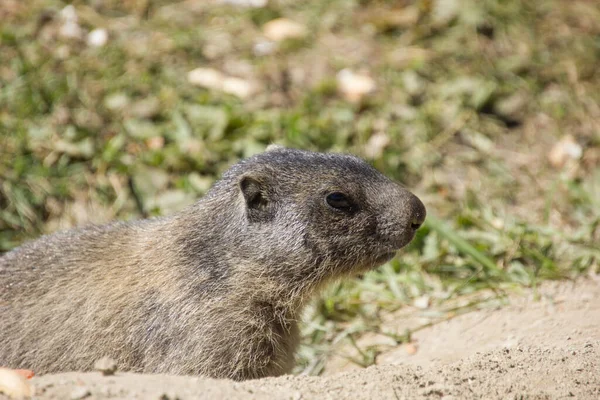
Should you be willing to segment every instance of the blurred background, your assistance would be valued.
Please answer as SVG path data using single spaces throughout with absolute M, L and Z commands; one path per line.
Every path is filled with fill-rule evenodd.
M 355 153 L 421 196 L 431 215 L 415 241 L 393 261 L 366 275 L 331 287 L 307 311 L 297 373 L 317 374 L 372 365 L 401 344 L 411 353 L 411 332 L 476 308 L 496 306 L 518 288 L 534 288 L 544 279 L 570 279 L 600 272 L 600 4 L 595 0 L 306 0 L 188 0 L 177 2 L 158 0 L 99 0 L 66 2 L 51 0 L 0 0 L 0 254 L 41 234 L 85 224 L 169 214 L 183 208 L 202 195 L 229 165 L 263 150 L 270 143 L 313 150 Z

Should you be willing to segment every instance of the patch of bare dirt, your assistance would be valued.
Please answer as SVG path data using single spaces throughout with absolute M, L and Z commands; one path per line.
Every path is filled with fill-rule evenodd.
M 419 346 L 415 354 L 410 355 L 402 346 L 378 356 L 378 365 L 366 369 L 342 372 L 323 377 L 289 376 L 242 382 L 191 377 L 118 373 L 114 376 L 103 376 L 99 373 L 69 373 L 37 377 L 32 380 L 38 399 L 194 399 L 200 398 L 257 399 L 385 399 L 444 398 L 560 399 L 565 398 L 600 399 L 600 282 L 597 278 L 574 282 L 546 283 L 536 291 L 513 299 L 510 306 L 500 309 L 473 312 L 423 330 L 413 335 Z

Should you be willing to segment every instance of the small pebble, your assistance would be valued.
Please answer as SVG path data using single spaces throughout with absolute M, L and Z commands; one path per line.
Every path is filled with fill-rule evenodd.
M 13 370 L 5 368 L 0 368 L 0 393 L 4 394 L 13 399 L 23 399 L 31 397 L 33 394 L 33 389 L 24 377 L 20 374 Z
M 230 77 L 224 78 L 222 90 L 226 93 L 234 95 L 240 98 L 247 98 L 255 92 L 255 86 L 250 82 L 240 78 Z
M 95 362 L 94 367 L 95 370 L 101 372 L 104 376 L 108 376 L 113 375 L 117 370 L 117 365 L 116 361 L 108 357 L 103 357 Z
M 425 309 L 429 308 L 430 304 L 430 297 L 428 296 L 423 296 L 416 298 L 413 302 L 413 306 L 420 309 Z
M 407 343 L 405 347 L 407 354 L 412 355 L 416 354 L 418 351 L 418 345 L 415 343 Z
M 97 48 L 103 46 L 107 43 L 108 39 L 108 33 L 106 29 L 95 29 L 88 33 L 87 42 L 88 46 Z
M 551 165 L 556 168 L 562 168 L 569 160 L 576 160 L 580 159 L 583 153 L 583 150 L 572 135 L 565 135 L 554 145 L 548 155 L 548 158 Z
M 59 32 L 62 37 L 73 39 L 79 39 L 83 35 L 83 31 L 77 22 L 70 21 L 66 21 L 60 28 Z
M 75 7 L 72 5 L 68 5 L 61 10 L 60 15 L 63 21 L 63 23 L 59 30 L 59 34 L 63 37 L 73 39 L 78 39 L 82 37 L 83 31 L 78 22 L 78 18 Z
M 188 80 L 191 84 L 211 89 L 221 89 L 223 84 L 224 76 L 221 72 L 214 69 L 208 68 L 196 68 L 188 73 Z
M 306 27 L 303 25 L 294 21 L 284 18 L 277 18 L 266 23 L 263 27 L 263 33 L 265 37 L 273 41 L 279 42 L 288 39 L 302 39 L 308 34 Z
M 30 379 L 34 377 L 35 375 L 34 371 L 26 369 L 15 369 L 14 371 L 20 375 L 26 378 L 26 379 Z
M 83 399 L 91 395 L 91 394 L 90 390 L 86 387 L 80 386 L 81 387 L 77 387 L 71 391 L 69 399 L 73 400 L 78 400 Z
M 376 87 L 375 81 L 369 75 L 356 73 L 348 69 L 343 69 L 337 74 L 336 78 L 339 91 L 342 93 L 347 100 L 356 102 L 361 100 L 365 96 L 375 91 Z

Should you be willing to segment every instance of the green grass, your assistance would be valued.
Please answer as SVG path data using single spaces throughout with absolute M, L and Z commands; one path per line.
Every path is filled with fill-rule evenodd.
M 109 42 L 102 48 L 87 47 L 85 41 L 60 37 L 60 12 L 68 3 L 54 0 L 33 0 L 26 5 L 9 1 L 0 12 L 0 191 L 0 253 L 38 235 L 85 223 L 171 213 L 201 195 L 231 163 L 261 151 L 272 142 L 311 150 L 348 151 L 368 158 L 378 169 L 414 190 L 426 203 L 430 217 L 412 244 L 390 263 L 359 278 L 333 285 L 308 309 L 298 372 L 319 374 L 335 355 L 364 366 L 373 363 L 386 346 L 365 344 L 360 339 L 377 332 L 397 343 L 409 341 L 413 331 L 475 308 L 493 306 L 519 287 L 534 288 L 545 279 L 568 279 L 599 270 L 600 213 L 600 7 L 593 2 L 495 0 L 459 2 L 455 10 L 442 1 L 373 2 L 340 0 L 295 2 L 273 1 L 264 9 L 239 8 L 207 2 L 124 1 L 73 2 L 83 32 L 102 27 L 109 29 Z M 257 81 L 260 92 L 245 100 L 217 91 L 191 86 L 186 74 L 196 67 L 209 67 Z M 259 56 L 253 50 L 265 22 L 282 15 L 309 27 L 307 39 L 284 42 L 274 54 Z M 369 71 L 379 89 L 356 104 L 338 94 L 335 76 L 343 68 Z M 552 147 L 566 134 L 572 134 L 583 153 L 563 166 L 551 166 L 547 157 Z M 388 321 L 424 296 L 430 306 L 412 311 L 430 322 L 400 330 Z M 372 136 L 385 135 L 388 145 L 373 151 Z M 435 4 L 446 5 L 447 18 L 441 18 Z M 414 13 L 416 20 L 396 18 Z

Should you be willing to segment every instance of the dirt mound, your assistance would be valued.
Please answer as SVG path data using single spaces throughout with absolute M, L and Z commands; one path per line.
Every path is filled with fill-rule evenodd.
M 600 282 L 592 279 L 578 282 L 548 283 L 536 291 L 514 299 L 511 305 L 501 309 L 474 312 L 434 326 L 415 334 L 421 349 L 411 357 L 401 347 L 378 357 L 379 365 L 365 369 L 338 373 L 324 377 L 290 376 L 242 382 L 201 378 L 120 373 L 115 376 L 104 377 L 97 373 L 70 373 L 37 377 L 32 380 L 38 399 L 189 399 L 193 398 L 316 399 L 491 398 L 538 399 L 561 398 L 600 399 Z

